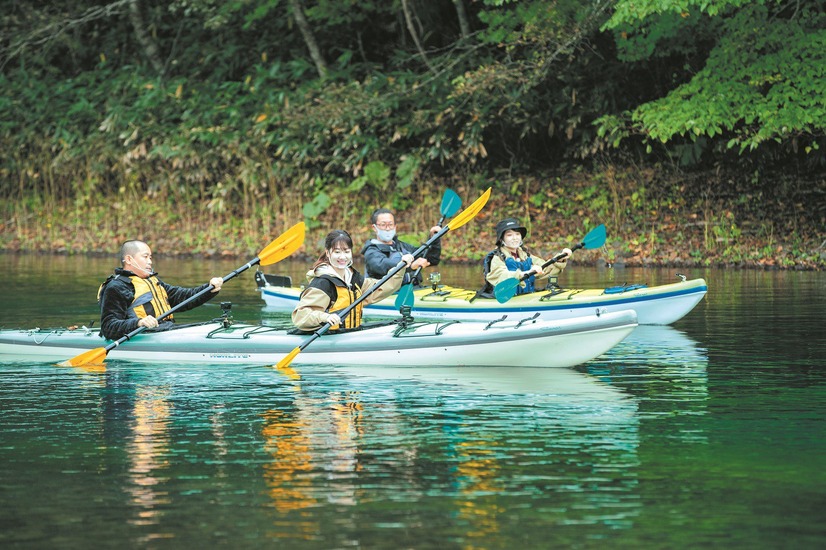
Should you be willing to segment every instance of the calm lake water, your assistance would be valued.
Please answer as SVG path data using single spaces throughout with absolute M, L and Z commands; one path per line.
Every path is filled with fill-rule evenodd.
M 567 286 L 609 286 L 626 282 L 659 284 L 676 280 L 675 272 L 708 279 L 710 293 L 691 314 L 671 327 L 641 327 L 608 354 L 574 369 L 435 369 L 306 367 L 295 377 L 267 367 L 214 367 L 108 362 L 105 375 L 35 363 L 0 363 L 0 547 L 9 548 L 145 547 L 150 548 L 611 548 L 822 548 L 826 546 L 826 330 L 826 274 L 686 269 L 604 269 L 571 265 L 562 282 Z M 0 293 L 3 328 L 97 324 L 96 289 L 115 264 L 108 258 L 0 255 L 5 282 Z M 170 284 L 195 285 L 231 271 L 244 262 L 158 259 L 155 267 Z M 238 321 L 274 321 L 256 291 L 251 271 L 226 284 L 220 299 L 231 302 Z M 444 282 L 477 287 L 476 268 L 449 265 L 441 269 Z M 219 316 L 218 301 L 177 317 L 180 323 Z M 300 278 L 308 265 L 287 261 L 267 270 Z

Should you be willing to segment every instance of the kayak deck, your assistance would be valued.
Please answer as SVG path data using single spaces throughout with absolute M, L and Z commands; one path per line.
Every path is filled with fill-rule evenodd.
M 593 359 L 621 341 L 637 326 L 636 315 L 632 310 L 618 313 L 603 313 L 566 320 L 550 321 L 528 318 L 488 322 L 424 321 L 380 323 L 361 330 L 336 334 L 325 334 L 296 356 L 294 364 L 445 366 L 509 366 L 568 367 Z M 226 327 L 218 321 L 159 332 L 145 331 L 110 351 L 107 359 L 146 362 L 189 362 L 215 364 L 275 364 L 308 339 L 309 334 L 295 334 L 282 328 L 259 325 L 235 324 Z M 111 343 L 89 329 L 49 330 L 0 330 L 0 356 L 22 360 L 60 361 Z
M 708 289 L 704 278 L 690 280 L 684 279 L 674 283 L 654 286 L 636 285 L 605 288 L 573 289 L 558 289 L 515 296 L 503 304 L 494 299 L 479 297 L 476 291 L 443 285 L 414 289 L 413 313 L 417 318 L 471 320 L 493 320 L 505 315 L 532 315 L 538 313 L 544 319 L 563 319 L 590 314 L 598 309 L 611 312 L 632 309 L 637 313 L 639 325 L 665 325 L 673 323 L 685 316 L 703 299 Z M 292 311 L 297 304 L 302 288 L 294 286 L 280 286 L 291 282 L 289 278 L 266 275 L 258 272 L 255 278 L 267 308 L 277 311 Z M 395 304 L 395 295 L 364 308 L 364 315 L 381 316 L 398 316 L 398 308 Z

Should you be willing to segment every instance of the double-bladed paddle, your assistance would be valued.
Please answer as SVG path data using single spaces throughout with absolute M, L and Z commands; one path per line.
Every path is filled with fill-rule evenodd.
M 305 233 L 305 222 L 300 222 L 286 231 L 263 249 L 255 258 L 222 278 L 225 283 L 256 264 L 271 265 L 288 257 L 303 244 Z M 72 366 L 76 367 L 88 364 L 99 364 L 103 362 L 108 352 L 147 329 L 141 326 L 105 347 L 96 348 L 85 352 L 69 360 L 59 363 L 59 366 Z M 186 300 L 157 316 L 158 321 L 162 320 L 215 288 L 211 284 Z
M 456 229 L 464 225 L 474 218 L 487 202 L 492 190 L 488 188 L 478 199 L 412 253 L 414 258 L 421 256 L 427 248 L 452 229 Z M 342 320 L 356 307 L 375 291 L 402 269 L 406 269 L 407 264 L 401 260 L 397 265 L 389 270 L 387 274 L 363 294 L 348 306 L 337 313 Z M 295 348 L 276 364 L 276 368 L 282 369 L 290 365 L 296 356 L 318 338 L 330 329 L 332 325 L 328 322 L 315 331 L 303 344 Z
M 446 218 L 454 216 L 461 207 L 461 198 L 453 190 L 448 188 L 444 192 L 440 209 L 441 217 L 437 225 L 441 227 Z M 398 309 L 404 306 L 412 307 L 414 302 L 413 287 L 412 281 L 416 278 L 421 271 L 421 266 L 411 275 L 411 282 L 407 284 L 403 284 L 397 294 L 395 305 Z
M 502 281 L 495 285 L 494 290 L 494 295 L 499 303 L 505 303 L 511 299 L 515 294 L 517 289 L 521 283 L 529 278 L 532 274 L 527 274 L 520 278 L 509 278 Z M 605 226 L 601 224 L 593 229 L 584 237 L 582 241 L 571 248 L 572 252 L 582 248 L 587 249 L 592 249 L 600 247 L 605 243 L 606 237 L 606 231 Z M 548 260 L 541 266 L 543 270 L 549 266 L 567 257 L 566 253 L 560 253 Z

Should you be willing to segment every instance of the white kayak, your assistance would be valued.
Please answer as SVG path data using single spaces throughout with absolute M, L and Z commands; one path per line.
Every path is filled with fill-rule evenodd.
M 500 318 L 504 315 L 521 317 L 537 314 L 543 319 L 555 320 L 575 317 L 593 312 L 596 308 L 611 312 L 631 309 L 636 311 L 640 325 L 665 325 L 673 323 L 685 316 L 703 299 L 709 289 L 703 278 L 688 280 L 682 275 L 681 280 L 674 283 L 654 286 L 638 285 L 626 285 L 607 288 L 573 289 L 559 289 L 515 296 L 503 304 L 494 299 L 478 297 L 476 291 L 443 285 L 419 288 L 414 291 L 413 315 L 417 318 L 487 321 Z M 302 287 L 292 286 L 289 277 L 265 274 L 259 271 L 255 275 L 256 283 L 268 310 L 277 311 L 291 311 L 297 306 Z M 399 308 L 395 305 L 396 295 L 364 307 L 364 315 L 379 317 L 398 316 Z
M 359 330 L 335 334 L 325 333 L 295 357 L 291 364 L 398 366 L 492 366 L 569 367 L 594 359 L 620 342 L 637 326 L 636 314 L 630 310 L 616 313 L 598 312 L 568 320 L 549 321 L 524 317 L 491 322 L 423 321 L 374 323 Z M 275 364 L 308 339 L 310 334 L 295 334 L 285 328 L 224 322 L 218 321 L 175 328 L 164 332 L 143 332 L 109 351 L 107 359 L 152 363 Z M 83 328 L 71 330 L 67 329 L 0 330 L 0 360 L 65 361 L 86 351 L 106 346 L 112 342 L 97 335 L 99 331 Z

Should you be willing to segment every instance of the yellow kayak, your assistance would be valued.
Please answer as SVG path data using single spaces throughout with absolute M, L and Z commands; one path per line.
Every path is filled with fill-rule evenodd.
M 635 310 L 640 325 L 665 325 L 673 323 L 685 316 L 702 300 L 708 291 L 706 281 L 701 278 L 689 280 L 680 275 L 680 280 L 674 283 L 654 286 L 638 285 L 582 289 L 558 289 L 515 296 L 503 304 L 492 298 L 479 297 L 476 291 L 444 285 L 437 285 L 419 288 L 414 291 L 413 316 L 417 318 L 488 321 L 507 316 L 521 318 L 538 314 L 538 318 L 556 320 L 603 312 Z M 302 287 L 293 286 L 289 277 L 265 274 L 259 271 L 254 276 L 267 308 L 276 311 L 292 311 L 297 304 Z M 388 317 L 400 314 L 395 302 L 395 295 L 364 308 L 364 315 Z

